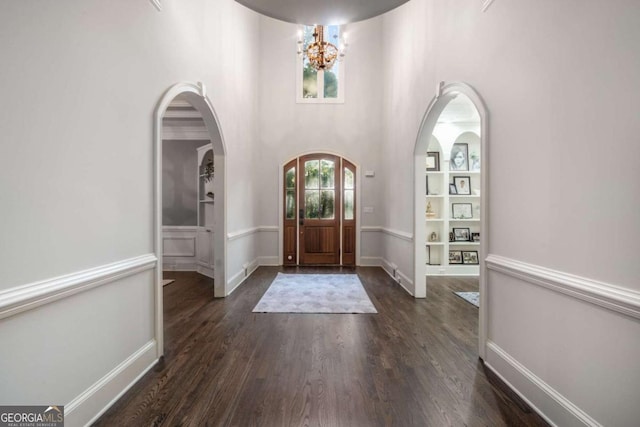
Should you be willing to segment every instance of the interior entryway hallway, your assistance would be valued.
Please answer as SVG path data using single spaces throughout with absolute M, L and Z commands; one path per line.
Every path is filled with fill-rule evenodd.
M 430 280 L 430 298 L 416 301 L 402 289 L 380 268 L 293 268 L 261 267 L 229 298 L 211 300 L 211 280 L 194 273 L 167 272 L 165 277 L 177 280 L 165 288 L 165 358 L 125 394 L 96 424 L 106 426 L 120 425 L 171 426 L 179 425 L 338 426 L 480 426 L 547 425 L 516 398 L 505 393 L 498 382 L 476 357 L 478 309 L 451 292 L 477 290 L 477 279 L 439 278 Z M 380 314 L 275 314 L 251 312 L 278 272 L 352 272 L 355 270 Z

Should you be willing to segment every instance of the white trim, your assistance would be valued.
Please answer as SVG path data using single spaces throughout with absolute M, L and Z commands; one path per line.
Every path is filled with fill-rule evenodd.
M 162 7 L 161 0 L 150 0 L 150 2 L 158 11 L 162 11 Z
M 163 259 L 162 246 L 162 163 L 163 116 L 172 102 L 179 95 L 200 113 L 207 129 L 209 134 L 207 139 L 211 140 L 214 153 L 214 161 L 216 165 L 216 179 L 214 183 L 214 193 L 218 196 L 214 205 L 214 213 L 216 220 L 214 227 L 214 263 L 216 267 L 214 273 L 214 296 L 225 296 L 227 279 L 227 241 L 225 237 L 227 233 L 227 190 L 226 145 L 220 122 L 210 100 L 207 96 L 205 86 L 200 82 L 180 82 L 167 89 L 158 102 L 153 117 L 153 140 L 154 154 L 153 158 L 154 208 L 153 212 L 154 242 L 154 251 L 157 259 Z M 161 357 L 164 353 L 163 289 L 162 282 L 162 272 L 161 268 L 156 268 L 154 299 L 155 297 L 154 332 L 157 343 L 157 357 Z
M 239 271 L 239 272 L 232 276 L 227 284 L 227 288 L 230 289 L 227 296 L 237 289 L 260 265 L 258 259 L 258 257 L 249 263 L 245 263 L 245 267 Z
M 359 266 L 376 267 L 382 267 L 382 257 L 361 257 Z
M 228 233 L 227 236 L 228 241 L 232 241 L 251 235 L 256 233 L 259 231 L 259 227 L 252 227 L 254 228 L 250 228 L 233 232 Z
M 479 268 L 479 284 L 480 298 L 478 336 L 478 349 L 479 357 L 484 359 L 486 351 L 485 346 L 488 328 L 487 315 L 487 281 L 488 271 L 484 259 L 488 253 L 490 232 L 489 227 L 489 178 L 490 170 L 489 161 L 490 157 L 489 148 L 489 113 L 483 100 L 477 92 L 468 84 L 461 82 L 444 83 L 444 81 L 437 84 L 436 93 L 427 108 L 418 132 L 414 152 L 414 259 L 414 280 L 416 284 L 416 297 L 426 297 L 427 289 L 427 280 L 425 280 L 426 267 L 424 261 L 424 245 L 427 244 L 424 214 L 426 206 L 425 190 L 424 167 L 428 143 L 440 115 L 449 102 L 461 93 L 467 96 L 474 105 L 480 117 L 480 156 L 482 160 L 480 211 L 481 209 L 480 230 L 482 237 L 478 251 L 480 263 Z
M 583 425 L 593 427 L 601 427 L 603 426 L 560 393 L 532 372 L 492 341 L 488 340 L 486 344 L 487 354 L 486 366 L 493 372 L 537 413 L 552 426 L 577 425 Z M 525 396 L 534 396 L 535 403 Z M 506 377 L 512 378 L 511 382 Z M 539 408 L 545 408 L 544 412 Z M 515 382 L 520 388 L 516 387 Z
M 141 256 L 62 276 L 11 288 L 0 292 L 0 319 L 14 315 L 96 287 L 116 281 L 156 267 L 157 259 L 152 253 Z
M 414 289 L 413 283 L 410 278 L 401 272 L 397 267 L 397 266 L 386 259 L 382 257 L 381 260 L 381 266 L 385 272 L 411 296 L 416 296 L 403 284 L 406 283 L 410 284 Z M 393 270 L 395 269 L 396 276 L 394 278 Z
M 197 262 L 191 261 L 185 262 L 181 262 L 178 260 L 166 260 L 166 257 L 163 263 L 163 271 L 197 271 Z
M 276 226 L 259 226 L 257 227 L 259 232 L 279 232 L 280 229 L 279 226 L 275 225 Z
M 187 232 L 189 231 L 196 232 L 198 228 L 197 226 L 163 226 L 162 229 L 163 232 L 171 233 L 174 232 Z
M 126 359 L 110 372 L 91 386 L 65 406 L 65 420 L 68 425 L 90 425 L 94 422 L 105 412 L 157 363 L 156 352 L 156 340 L 151 340 Z
M 493 2 L 495 0 L 483 0 L 482 9 L 483 12 L 487 12 L 486 11 Z
M 413 236 L 411 233 L 407 233 L 402 231 L 392 229 L 381 227 L 381 231 L 385 234 L 401 239 L 410 242 L 414 241 L 413 240 Z
M 258 260 L 258 265 L 261 266 L 277 266 L 281 265 L 279 262 L 279 257 L 277 256 L 260 256 L 256 259 Z
M 381 232 L 383 231 L 383 227 L 379 226 L 362 226 L 361 228 L 361 232 Z
M 163 140 L 184 140 L 207 141 L 211 140 L 210 134 L 206 126 L 199 127 L 193 126 L 163 126 L 162 130 L 163 132 Z
M 543 267 L 526 263 L 497 255 L 490 254 L 485 261 L 490 270 L 502 273 L 525 281 L 593 304 L 640 320 L 640 292 L 633 290 L 550 269 Z
M 163 236 L 163 258 L 170 257 L 196 257 L 196 237 L 172 236 Z M 177 253 L 170 253 L 164 252 L 165 243 L 170 240 L 188 240 L 192 242 L 191 252 Z

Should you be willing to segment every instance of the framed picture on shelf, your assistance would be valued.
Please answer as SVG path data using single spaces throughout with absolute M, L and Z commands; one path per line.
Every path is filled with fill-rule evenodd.
M 462 251 L 458 250 L 450 250 L 449 253 L 449 264 L 462 264 Z
M 472 207 L 472 203 L 452 203 L 452 219 L 473 219 Z
M 480 171 L 480 158 L 477 153 L 472 151 L 470 155 L 470 162 L 471 166 L 470 170 L 473 171 Z
M 478 257 L 478 252 L 476 251 L 462 251 L 462 256 L 463 264 L 475 264 L 475 265 L 479 264 Z
M 470 241 L 470 229 L 468 228 L 453 228 L 454 240 L 454 241 L 458 242 L 459 241 Z
M 430 255 L 430 246 L 428 245 L 426 245 L 426 254 L 425 261 L 427 265 L 429 265 L 431 264 Z
M 426 163 L 426 171 L 440 171 L 440 163 L 439 152 L 427 152 Z
M 452 148 L 451 152 L 450 161 L 450 171 L 469 171 L 468 150 L 468 143 L 455 143 Z
M 473 232 L 471 233 L 472 241 L 475 242 L 479 242 L 480 240 L 480 233 L 478 232 Z
M 449 194 L 451 195 L 455 195 L 457 194 L 457 190 L 455 184 L 451 183 L 449 185 Z
M 471 194 L 470 183 L 470 177 L 468 176 L 456 176 L 454 177 L 453 178 L 455 187 L 458 195 L 469 195 Z

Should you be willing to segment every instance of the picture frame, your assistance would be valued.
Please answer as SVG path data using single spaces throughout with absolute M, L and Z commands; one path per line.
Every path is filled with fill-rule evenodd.
M 451 183 L 449 185 L 449 194 L 452 195 L 457 195 L 457 190 L 455 186 L 455 184 Z
M 470 229 L 468 228 L 453 228 L 454 240 L 454 241 L 458 242 L 459 241 L 470 241 Z
M 462 256 L 462 251 L 458 250 L 450 250 L 449 253 L 449 264 L 461 264 L 463 263 Z
M 479 263 L 478 255 L 478 251 L 462 251 L 462 263 L 465 264 L 474 265 L 478 265 Z
M 426 245 L 426 264 L 429 265 L 431 264 L 430 257 L 430 246 L 428 245 Z
M 469 171 L 468 143 L 454 143 L 450 155 L 450 162 L 449 167 L 450 171 Z
M 471 235 L 471 240 L 474 242 L 480 242 L 480 233 L 478 232 L 472 232 Z
M 427 152 L 426 163 L 426 170 L 427 172 L 432 171 L 440 171 L 440 153 L 438 152 Z
M 454 176 L 453 179 L 456 190 L 458 195 L 471 195 L 471 184 L 469 176 Z
M 452 219 L 473 219 L 473 208 L 472 203 L 452 203 Z

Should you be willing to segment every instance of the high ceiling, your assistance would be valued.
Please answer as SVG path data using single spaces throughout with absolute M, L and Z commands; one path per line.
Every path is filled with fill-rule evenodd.
M 235 0 L 239 3 L 255 11 L 270 17 L 293 23 L 310 25 L 314 24 L 335 25 L 359 21 L 377 16 L 397 7 L 409 0 Z

